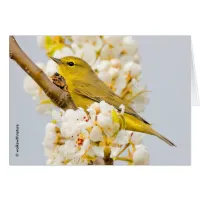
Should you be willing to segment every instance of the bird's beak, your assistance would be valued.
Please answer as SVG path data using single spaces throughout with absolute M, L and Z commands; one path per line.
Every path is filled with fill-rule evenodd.
M 50 57 L 52 60 L 58 64 L 62 64 L 62 61 L 59 59 L 52 57 Z

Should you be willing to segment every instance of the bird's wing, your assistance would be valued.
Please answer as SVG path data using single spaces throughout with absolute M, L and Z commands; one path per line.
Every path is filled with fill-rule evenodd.
M 118 96 L 100 80 L 99 79 L 93 84 L 91 84 L 85 81 L 78 81 L 80 80 L 73 81 L 73 84 L 75 89 L 74 91 L 78 94 L 93 100 L 97 102 L 99 102 L 103 100 L 109 104 L 114 106 L 116 109 L 120 110 L 119 106 L 123 104 L 125 107 L 125 113 L 132 115 L 142 121 L 147 124 L 150 124 L 141 117 L 130 107 L 126 101 L 122 99 Z

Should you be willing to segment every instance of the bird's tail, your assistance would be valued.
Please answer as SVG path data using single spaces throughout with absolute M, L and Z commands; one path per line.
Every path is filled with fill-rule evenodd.
M 172 146 L 177 146 L 165 137 L 153 129 L 150 124 L 145 123 L 142 121 L 131 115 L 125 114 L 124 114 L 126 122 L 126 129 L 128 130 L 132 130 L 138 132 L 140 132 L 156 136 L 157 137 L 165 142 L 169 145 Z
M 157 137 L 165 142 L 169 145 L 172 146 L 176 146 L 176 145 L 165 137 L 154 130 L 149 126 L 149 130 L 150 134 L 151 134 Z

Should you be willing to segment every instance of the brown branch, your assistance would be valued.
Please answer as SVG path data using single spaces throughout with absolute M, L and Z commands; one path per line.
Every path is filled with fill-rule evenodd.
M 64 91 L 51 82 L 51 81 L 43 71 L 29 58 L 19 46 L 14 37 L 10 35 L 9 40 L 9 53 L 10 59 L 12 59 L 33 79 L 41 88 L 45 93 L 52 101 L 53 103 L 64 110 L 71 109 L 76 109 L 76 107 L 68 91 Z
M 110 157 L 111 153 L 111 149 L 107 147 L 105 147 L 104 152 L 104 158 L 103 158 L 105 165 L 113 165 L 113 161 L 114 162 L 112 158 Z

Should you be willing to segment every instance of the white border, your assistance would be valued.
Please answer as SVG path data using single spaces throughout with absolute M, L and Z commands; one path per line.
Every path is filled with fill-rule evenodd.
M 8 60 L 8 34 L 29 34 L 33 35 L 46 34 L 108 34 L 147 35 L 151 34 L 158 35 L 163 34 L 167 35 L 172 34 L 192 34 L 192 39 L 194 54 L 194 59 L 196 68 L 198 85 L 200 85 L 200 58 L 199 54 L 200 50 L 199 23 L 199 7 L 196 1 L 157 1 L 153 0 L 149 1 L 117 1 L 75 1 L 71 2 L 67 1 L 59 2 L 61 1 L 19 1 L 6 1 L 5 9 L 2 9 L 1 16 L 1 31 L 5 32 L 5 37 L 1 38 L 1 77 L 0 81 L 1 89 L 1 159 L 1 178 L 2 186 L 0 195 L 4 195 L 1 199 L 29 199 L 56 199 L 63 198 L 71 200 L 76 199 L 151 199 L 179 199 L 198 199 L 199 193 L 197 190 L 200 184 L 195 184 L 195 180 L 199 181 L 200 177 L 199 168 L 200 164 L 199 153 L 199 129 L 200 107 L 193 107 L 192 112 L 192 167 L 154 167 L 90 167 L 14 167 L 8 166 L 8 138 L 9 134 L 8 125 L 8 93 L 9 89 L 8 72 L 9 65 Z

